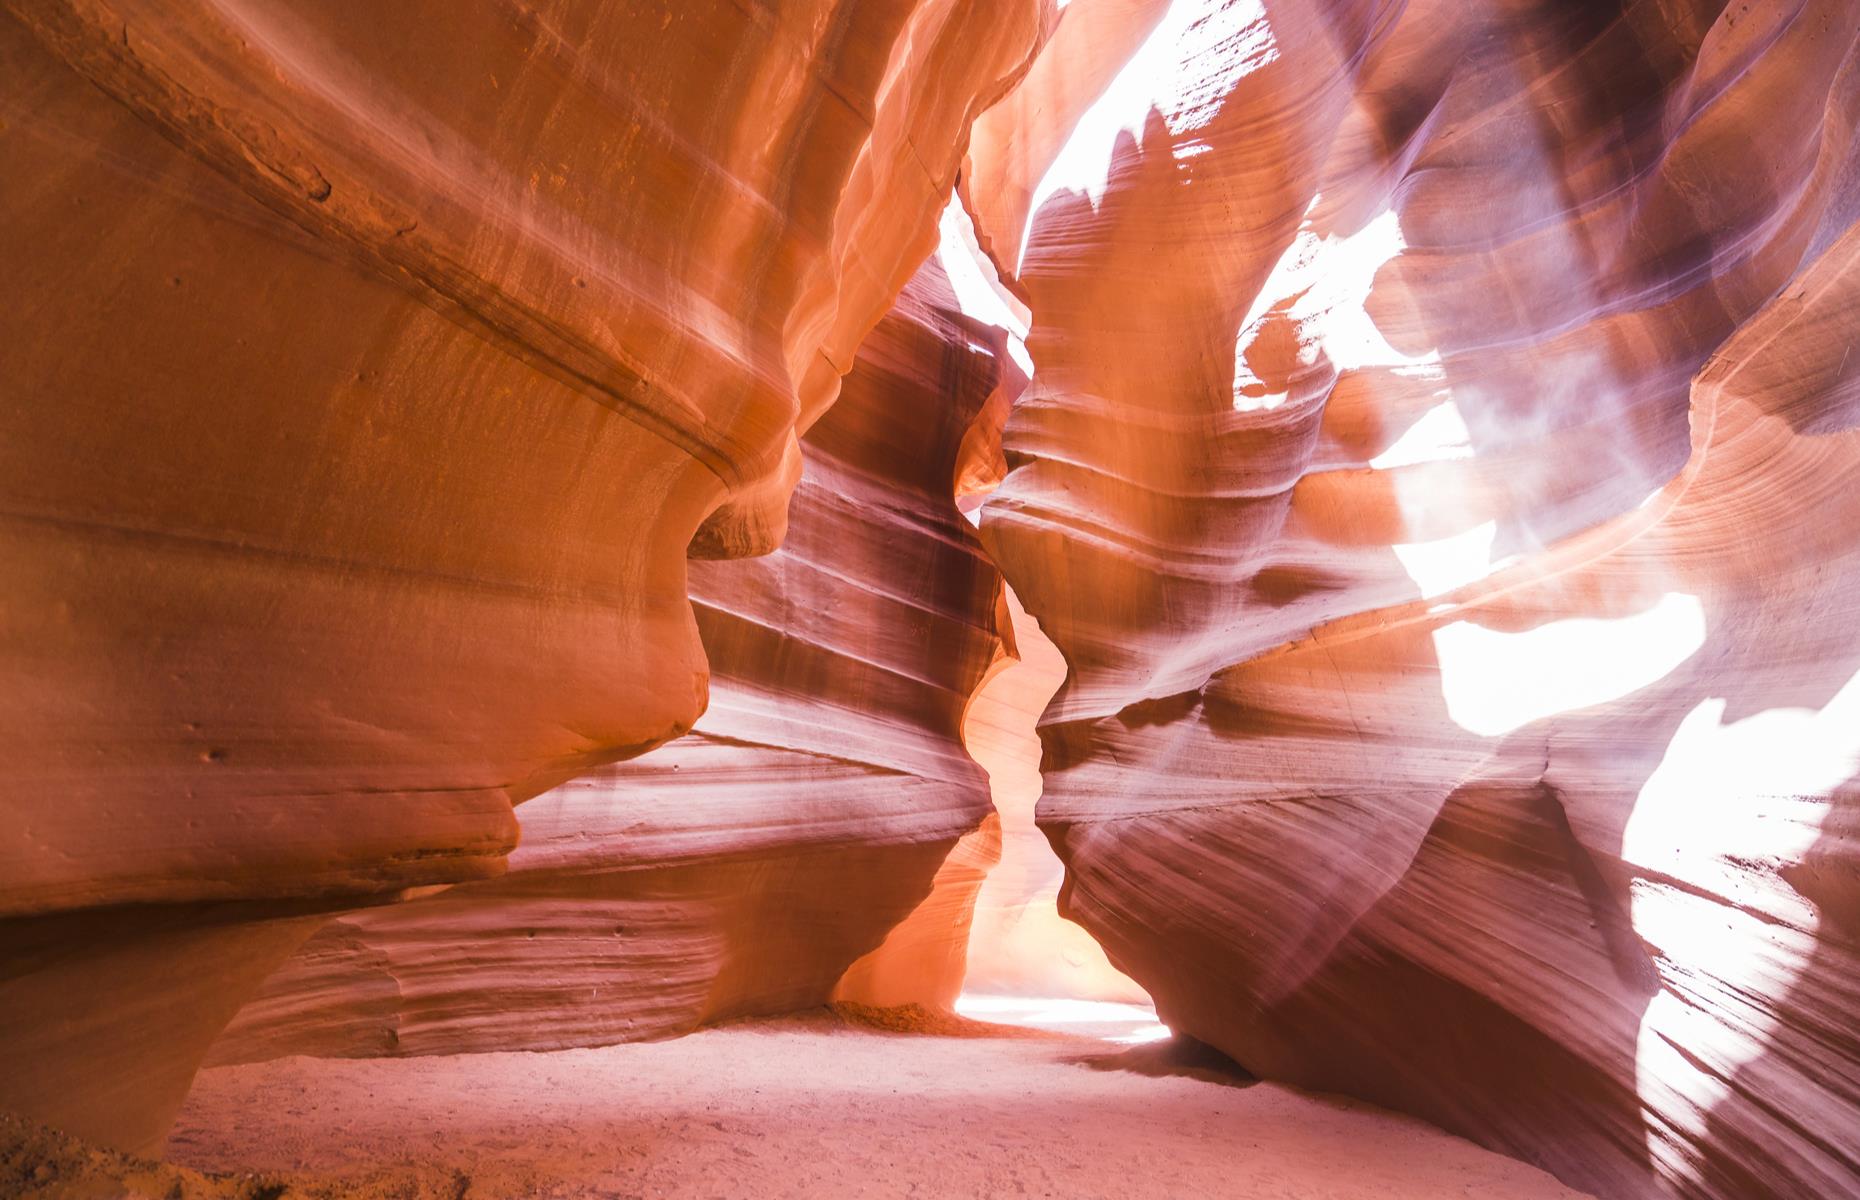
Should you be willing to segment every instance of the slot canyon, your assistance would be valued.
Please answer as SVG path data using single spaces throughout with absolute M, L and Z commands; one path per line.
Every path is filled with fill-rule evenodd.
M 0 0 L 0 922 L 0 1198 L 198 1200 L 922 1196 L 1815 1200 L 1860 1196 L 1860 358 L 1860 0 L 233 0 Z

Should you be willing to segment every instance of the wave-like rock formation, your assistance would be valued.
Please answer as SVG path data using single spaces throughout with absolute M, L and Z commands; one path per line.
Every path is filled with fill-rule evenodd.
M 690 735 L 638 759 L 599 769 L 521 806 L 522 840 L 505 875 L 408 903 L 365 910 L 331 920 L 259 990 L 215 1046 L 210 1061 L 239 1061 L 295 1054 L 362 1056 L 585 1046 L 688 1032 L 703 1022 L 824 1004 L 855 960 L 874 952 L 840 994 L 847 998 L 952 999 L 962 979 L 967 910 L 997 841 L 984 777 L 959 740 L 968 701 L 1003 651 L 995 624 L 1002 584 L 951 494 L 966 436 L 1000 382 L 993 332 L 962 316 L 933 260 L 866 340 L 835 406 L 807 434 L 784 547 L 762 559 L 692 564 L 691 591 L 711 670 L 710 706 Z M 942 873 L 941 903 L 923 903 Z M 950 855 L 960 838 L 973 852 Z
M 1113 995 L 1128 971 L 1173 1025 L 1261 1074 L 1409 1110 L 1609 1198 L 1860 1195 L 1860 261 L 1860 3 L 1835 0 L 957 0 L 405 1 L 366 14 L 327 0 L 0 0 L 0 771 L 0 1106 L 124 1148 L 155 1144 L 201 1059 L 561 1046 L 673 1033 L 707 1020 L 822 1001 L 949 1000 L 972 912 L 994 931 L 977 979 Z M 1036 815 L 1067 868 L 1057 907 L 1087 926 L 1110 958 L 1011 941 L 1051 882 L 1019 868 L 981 885 L 1000 840 L 1024 848 Z M 1026 343 L 962 314 L 928 257 L 953 187 Z M 1040 780 L 1024 725 L 1042 705 Z
M 1061 917 L 1057 904 L 1064 870 L 1035 821 L 1041 790 L 1041 744 L 1036 732 L 1039 716 L 1066 676 L 1065 661 L 1009 589 L 1006 598 L 1016 655 L 976 693 L 965 721 L 965 746 L 988 773 L 991 796 L 999 816 L 999 854 L 974 898 L 963 983 L 970 993 L 1147 1003 L 1143 990 L 1109 963 L 1102 947 L 1080 926 Z
M 1071 60 L 1037 63 L 1013 104 L 1077 118 L 1069 139 L 995 112 L 977 127 L 967 193 L 991 252 L 1033 314 L 1034 379 L 1006 427 L 1007 480 L 983 511 L 983 539 L 1071 668 L 1045 720 L 1044 826 L 1069 866 L 1064 904 L 1155 997 L 1164 1019 L 1262 1074 L 1406 1108 L 1605 1196 L 1797 1197 L 1860 1194 L 1860 845 L 1860 406 L 1856 402 L 1858 6 L 1820 0 L 1785 3 L 1078 2 Z
M 122 1146 L 158 1139 L 200 1056 L 243 997 L 327 913 L 503 873 L 519 829 L 511 805 L 688 731 L 705 708 L 707 669 L 686 586 L 686 557 L 764 552 L 780 537 L 802 432 L 830 405 L 857 346 L 931 248 L 970 122 L 1023 71 L 1052 17 L 1039 0 L 536 5 L 418 0 L 359 15 L 348 4 L 120 0 L 9 0 L 0 6 L 0 263 L 0 574 L 0 713 L 8 834 L 0 843 L 0 1104 Z M 952 828 L 954 807 L 939 799 L 915 837 Z M 697 760 L 727 774 L 731 750 L 706 742 Z M 726 641 L 741 618 L 722 606 L 705 618 Z

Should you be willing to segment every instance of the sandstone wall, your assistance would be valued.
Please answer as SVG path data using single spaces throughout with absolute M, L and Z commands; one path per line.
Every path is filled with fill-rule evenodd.
M 1040 63 L 1027 81 L 1081 117 L 1071 143 L 977 134 L 972 177 L 1011 181 L 976 205 L 987 243 L 1031 309 L 1034 380 L 1006 427 L 1007 481 L 983 510 L 983 540 L 1072 668 L 1045 721 L 1043 825 L 1069 866 L 1064 905 L 1155 998 L 1165 1019 L 1263 1074 L 1411 1110 L 1606 1196 L 1804 1196 L 1860 1191 L 1855 797 L 1860 797 L 1860 524 L 1851 319 L 1856 6 L 1844 3 L 1736 4 L 1180 3 L 1149 22 L 1079 0 L 1110 34 L 1081 44 L 1113 84 L 1085 95 Z
M 558 1048 L 683 1033 L 708 1020 L 824 1004 L 847 969 L 924 901 L 958 838 L 995 844 L 985 779 L 958 739 L 968 699 L 1003 650 L 995 626 L 1000 581 L 950 491 L 963 439 L 1000 377 L 986 334 L 960 315 L 932 260 L 864 343 L 838 402 L 809 432 L 783 549 L 760 559 L 692 564 L 691 589 L 711 671 L 711 705 L 690 735 L 638 759 L 601 768 L 523 805 L 523 838 L 504 877 L 332 920 L 268 981 L 215 1046 L 212 1061 L 238 1061 L 296 1053 L 363 1055 Z M 881 967 L 889 989 L 910 1000 L 956 990 L 979 863 L 966 887 L 947 878 L 944 894 L 957 902 L 912 954 L 893 949 Z
M 358 12 L 348 4 L 14 0 L 0 7 L 0 262 L 0 562 L 9 590 L 0 625 L 0 716 L 10 836 L 0 843 L 0 1037 L 9 1051 L 0 1104 L 122 1146 L 157 1139 L 207 1043 L 247 990 L 328 912 L 503 873 L 519 830 L 511 805 L 687 731 L 705 710 L 708 672 L 687 592 L 686 549 L 712 558 L 773 548 L 800 465 L 796 437 L 829 406 L 858 344 L 929 250 L 971 119 L 1017 76 L 1051 17 L 1037 0 L 848 4 L 409 2 Z

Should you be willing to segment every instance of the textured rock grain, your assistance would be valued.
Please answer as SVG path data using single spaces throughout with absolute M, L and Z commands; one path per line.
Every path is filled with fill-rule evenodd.
M 0 848 L 0 954 L 34 965 L 0 979 L 9 1063 L 0 1103 L 124 1146 L 158 1136 L 192 1069 L 169 1035 L 114 995 L 171 996 L 189 1045 L 203 1045 L 230 1005 L 194 1005 L 186 986 L 113 938 L 62 942 L 55 971 L 21 955 L 41 942 L 39 915 L 214 902 L 215 922 L 190 937 L 192 970 L 234 997 L 290 946 L 250 936 L 280 903 L 339 908 L 502 874 L 519 829 L 511 805 L 688 731 L 705 708 L 708 672 L 686 588 L 686 556 L 763 552 L 780 536 L 802 433 L 832 401 L 855 348 L 927 252 L 972 119 L 1022 68 L 1051 14 L 1034 0 L 847 5 L 406 3 L 357 18 L 351 5 L 16 1 L 1 5 L 0 254 L 9 274 L 0 309 L 0 554 L 9 593 L 0 620 L 0 701 L 10 834 Z M 47 1083 L 106 1044 L 124 1105 Z M 71 1025 L 13 1019 L 59 1002 L 98 1010 Z
M 962 979 L 969 904 L 998 842 L 984 776 L 959 741 L 969 697 L 1004 650 L 995 626 L 1001 580 L 955 505 L 951 482 L 967 432 L 996 389 L 1001 374 L 986 334 L 960 313 L 933 261 L 867 339 L 835 405 L 808 433 L 784 548 L 765 558 L 692 564 L 691 589 L 712 673 L 710 707 L 691 735 L 640 758 L 600 769 L 523 805 L 523 838 L 504 877 L 333 920 L 261 988 L 214 1049 L 214 1061 L 243 1061 L 296 1053 L 360 1056 L 583 1046 L 687 1032 L 706 1021 L 820 1005 L 836 990 L 850 999 L 953 999 Z
M 1177 1026 L 1263 1075 L 1411 1111 L 1607 1198 L 1860 1195 L 1860 359 L 1860 60 L 1853 0 L 1072 0 L 505 3 L 408 0 L 369 15 L 330 0 L 0 0 L 0 766 L 9 782 L 0 863 L 0 1105 L 123 1148 L 155 1143 L 220 1029 L 269 974 L 215 1055 L 386 1055 L 617 1041 L 826 999 L 946 999 L 995 842 L 1024 846 L 1033 779 L 1024 726 L 1061 664 L 1030 649 L 1015 675 L 997 563 L 1067 668 L 1043 719 L 1041 825 L 1068 865 L 1060 899 Z M 1031 381 L 1008 373 L 1006 335 L 964 319 L 925 260 L 952 187 L 1030 327 Z M 997 776 L 999 831 L 965 743 Z M 1011 915 L 1041 884 L 1007 871 Z M 1021 956 L 976 964 L 1012 985 Z
M 1004 436 L 1010 474 L 983 512 L 984 540 L 1072 669 L 1046 719 L 1043 824 L 1070 868 L 1064 904 L 1155 997 L 1162 1017 L 1260 1073 L 1408 1109 L 1606 1196 L 1792 1197 L 1860 1192 L 1856 792 L 1860 540 L 1850 350 L 1856 8 L 1852 5 L 1234 3 L 1171 4 L 1160 21 L 1088 45 L 1112 65 L 1029 73 L 1076 112 L 1067 77 L 1115 78 L 1068 143 L 977 137 L 973 176 L 1011 181 L 976 207 L 986 242 L 1032 310 L 1035 375 Z M 1021 257 L 1014 201 L 1024 191 L 1034 212 Z

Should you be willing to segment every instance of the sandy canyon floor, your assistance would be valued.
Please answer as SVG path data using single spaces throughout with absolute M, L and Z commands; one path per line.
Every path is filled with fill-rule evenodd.
M 577 1050 L 384 1060 L 287 1060 L 203 1071 L 168 1146 L 172 1162 L 210 1172 L 263 1172 L 292 1186 L 247 1187 L 255 1196 L 660 1197 L 948 1196 L 1350 1198 L 1502 1197 L 1511 1200 L 1580 1196 L 1544 1174 L 1406 1117 L 1190 1065 L 1171 1042 L 1125 1045 L 1105 1040 L 946 1021 L 938 1033 L 896 1033 L 822 1015 L 724 1026 L 672 1041 Z

